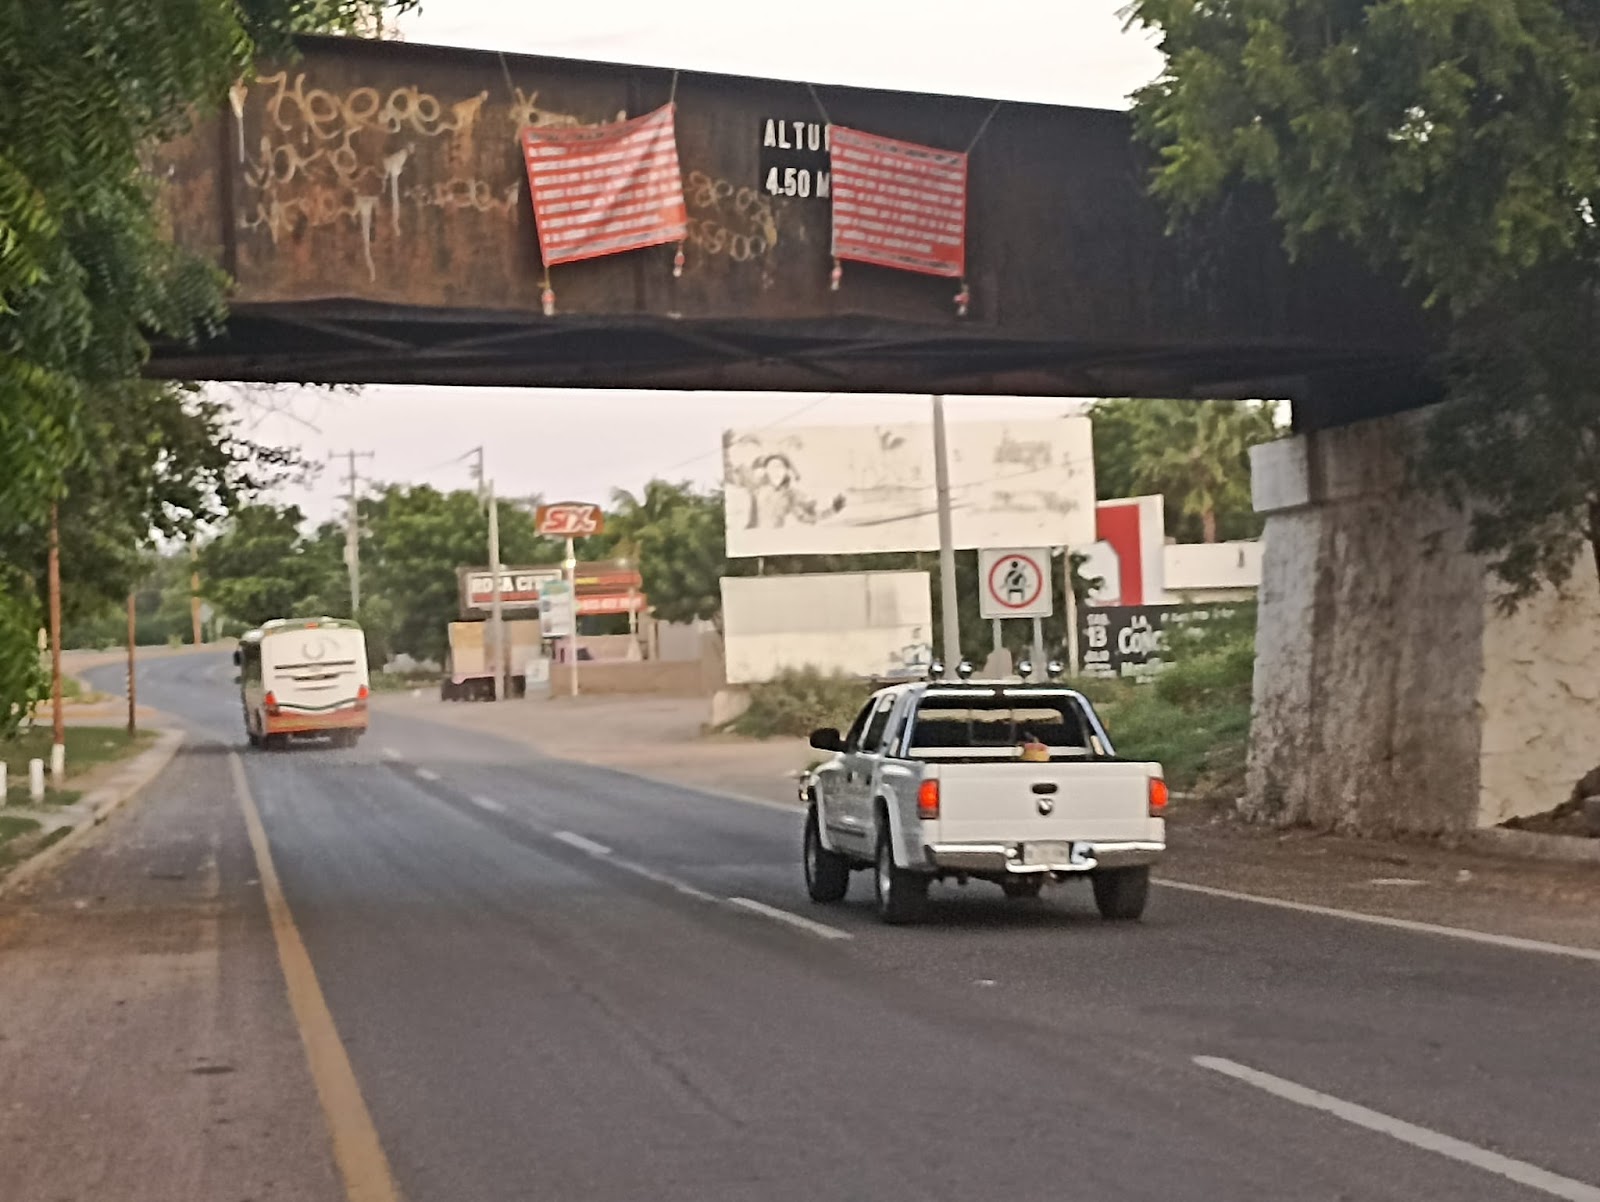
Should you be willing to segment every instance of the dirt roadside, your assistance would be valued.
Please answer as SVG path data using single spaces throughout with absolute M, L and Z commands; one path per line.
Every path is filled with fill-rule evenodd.
M 1437 841 L 1364 840 L 1297 831 L 1262 830 L 1219 818 L 1209 809 L 1175 802 L 1169 820 L 1169 854 L 1159 873 L 1169 879 L 1294 902 L 1600 950 L 1600 865 L 1538 862 L 1449 847 Z M 606 697 L 476 704 L 440 702 L 432 692 L 380 696 L 375 708 L 516 739 L 552 756 L 592 763 L 764 803 L 797 805 L 795 776 L 820 756 L 799 739 L 750 740 L 702 734 L 709 707 L 703 699 Z

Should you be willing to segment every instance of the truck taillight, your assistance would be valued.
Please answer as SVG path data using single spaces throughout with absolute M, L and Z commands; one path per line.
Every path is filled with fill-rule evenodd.
M 1163 778 L 1153 777 L 1149 780 L 1148 795 L 1150 816 L 1159 816 L 1164 812 L 1169 800 L 1169 789 Z
M 919 787 L 917 802 L 918 816 L 922 819 L 937 819 L 940 814 L 940 791 L 938 779 L 924 780 Z
M 269 691 L 265 694 L 264 701 L 264 708 L 266 713 L 270 716 L 276 716 L 279 712 L 279 706 L 277 701 L 273 692 Z
M 367 702 L 369 695 L 369 690 L 367 684 L 363 684 L 359 686 L 357 694 L 357 703 L 363 705 Z

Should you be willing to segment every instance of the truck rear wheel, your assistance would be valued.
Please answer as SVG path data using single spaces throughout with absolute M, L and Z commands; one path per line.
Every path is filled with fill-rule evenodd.
M 1091 882 L 1097 907 L 1103 920 L 1130 921 L 1141 918 L 1147 901 L 1149 886 L 1149 866 L 1127 868 L 1098 870 L 1091 874 Z
M 814 803 L 807 811 L 804 836 L 803 861 L 808 895 L 812 901 L 821 904 L 837 903 L 844 898 L 848 890 L 850 870 L 845 858 L 824 847 L 821 842 L 818 812 Z
M 926 912 L 929 880 L 927 876 L 900 868 L 894 863 L 891 832 L 886 821 L 879 821 L 874 873 L 876 902 L 880 920 L 891 925 L 905 925 L 920 921 Z

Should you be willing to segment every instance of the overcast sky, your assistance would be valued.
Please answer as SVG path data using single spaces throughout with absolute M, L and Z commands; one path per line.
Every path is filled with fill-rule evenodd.
M 925 0 L 915 5 L 874 0 L 809 0 L 805 5 L 753 6 L 728 0 L 609 0 L 608 4 L 542 5 L 526 0 L 427 0 L 401 24 L 405 40 L 823 82 L 1115 108 L 1159 70 L 1159 58 L 1148 37 L 1122 29 L 1122 0 Z M 713 485 L 718 477 L 723 428 L 928 419 L 928 398 L 773 394 L 617 392 L 370 386 L 355 396 L 283 389 L 241 407 L 253 438 L 297 446 L 314 461 L 351 448 L 376 452 L 357 466 L 368 479 L 468 486 L 467 464 L 455 458 L 482 443 L 501 495 L 604 500 L 613 486 L 635 489 L 655 475 Z M 1066 400 L 952 400 L 950 420 L 1064 413 L 1076 407 Z M 342 469 L 328 468 L 311 486 L 286 488 L 281 495 L 319 520 L 338 512 Z

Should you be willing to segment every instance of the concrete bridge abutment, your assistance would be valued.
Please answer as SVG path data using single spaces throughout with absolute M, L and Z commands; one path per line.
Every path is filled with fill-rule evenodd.
M 1508 614 L 1497 603 L 1499 591 L 1484 559 L 1467 551 L 1467 519 L 1408 481 L 1407 461 L 1425 414 L 1415 412 L 1307 433 L 1257 447 L 1252 452 L 1254 507 L 1266 517 L 1250 757 L 1243 811 L 1253 819 L 1366 833 L 1464 831 L 1547 810 L 1567 799 L 1579 778 L 1600 763 L 1600 586 L 1587 549 L 1564 589 L 1547 588 Z

